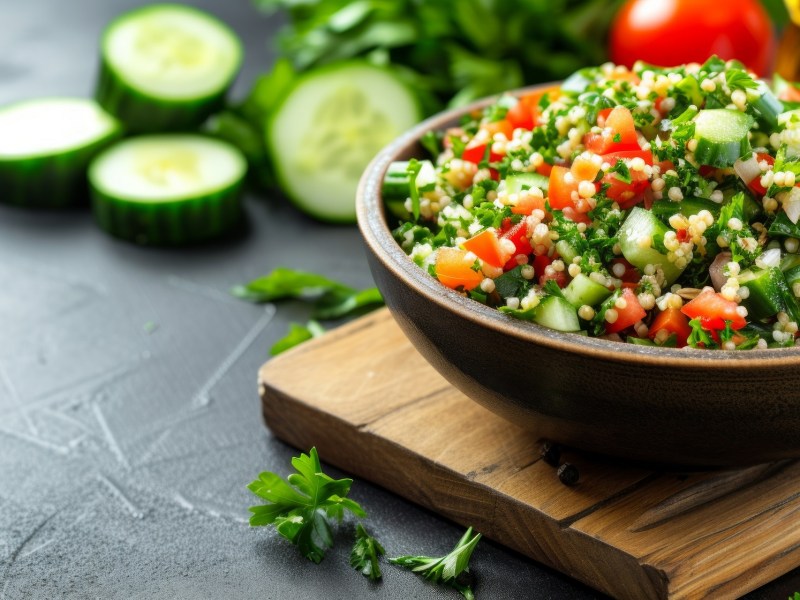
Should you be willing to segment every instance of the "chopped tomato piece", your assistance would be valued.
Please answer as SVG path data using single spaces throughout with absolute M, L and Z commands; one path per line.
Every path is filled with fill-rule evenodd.
M 629 109 L 622 106 L 617 106 L 610 112 L 605 120 L 602 133 L 587 133 L 584 137 L 584 144 L 586 149 L 601 155 L 613 152 L 627 150 L 640 150 L 633 117 Z
M 480 129 L 486 130 L 490 137 L 492 137 L 498 133 L 502 133 L 510 141 L 513 135 L 514 126 L 507 118 L 495 121 L 488 122 L 480 124 Z
M 688 323 L 688 318 L 680 309 L 674 308 L 669 308 L 659 313 L 649 328 L 649 338 L 654 339 L 659 331 L 666 330 L 670 335 L 674 334 L 676 338 L 677 347 L 684 347 L 692 330 Z
M 519 199 L 516 205 L 512 206 L 511 211 L 513 214 L 529 215 L 536 209 L 545 210 L 545 198 L 530 194 L 529 194 L 520 198 Z
M 597 125 L 600 127 L 605 127 L 606 120 L 613 109 L 611 108 L 606 108 L 598 111 L 597 120 Z
M 437 252 L 435 267 L 437 279 L 444 285 L 453 289 L 461 287 L 466 290 L 470 290 L 478 286 L 483 279 L 482 273 L 478 272 L 473 269 L 473 263 L 467 259 L 467 251 L 456 248 L 442 247 Z
M 590 159 L 580 156 L 578 156 L 573 162 L 570 170 L 577 182 L 584 180 L 593 182 L 600 169 L 600 166 Z
M 635 324 L 646 316 L 646 312 L 640 304 L 636 295 L 631 288 L 624 287 L 622 291 L 620 298 L 625 301 L 625 306 L 621 308 L 615 305 L 614 310 L 616 310 L 618 316 L 614 323 L 606 322 L 605 328 L 607 333 L 617 333 Z
M 611 261 L 611 273 L 616 277 L 625 283 L 638 283 L 641 278 L 641 274 L 639 270 L 624 258 L 616 258 Z M 617 270 L 616 265 L 623 265 L 624 271 L 621 277 L 616 274 Z
M 606 191 L 607 197 L 617 202 L 622 210 L 627 210 L 640 203 L 644 200 L 645 192 L 649 186 L 649 181 L 645 173 L 641 171 L 630 170 L 631 179 L 630 184 L 619 178 L 617 174 L 612 172 L 606 174 L 601 182 L 609 186 Z
M 503 266 L 509 260 L 509 254 L 500 245 L 496 232 L 492 229 L 486 229 L 463 243 L 463 248 L 474 253 L 478 258 L 491 265 L 497 267 Z
M 510 225 L 509 219 L 509 227 L 500 237 L 510 240 L 515 245 L 515 250 L 507 261 L 503 267 L 506 272 L 514 268 L 519 264 L 515 258 L 521 254 L 527 256 L 533 252 L 527 233 L 527 226 L 524 220 L 514 225 Z
M 760 184 L 761 176 L 756 176 L 748 183 L 748 187 L 755 192 L 758 196 L 764 196 L 766 193 L 766 188 Z M 758 153 L 757 158 L 758 162 L 765 161 L 771 166 L 774 164 L 775 160 L 773 157 L 766 153 Z
M 731 329 L 738 330 L 746 325 L 746 319 L 737 312 L 738 304 L 725 298 L 710 288 L 706 288 L 699 295 L 682 307 L 681 311 L 691 319 L 698 318 L 703 328 L 709 330 L 721 330 L 725 328 L 725 321 L 731 321 Z
M 613 166 L 618 159 L 622 159 L 628 161 L 634 158 L 642 158 L 647 165 L 653 165 L 653 158 L 652 151 L 648 149 L 644 150 L 640 149 L 638 150 L 628 150 L 612 152 L 602 156 L 603 160 Z
M 486 157 L 489 162 L 496 162 L 502 159 L 504 156 L 490 151 L 487 156 L 487 148 L 488 144 L 484 142 L 477 142 L 474 140 L 469 142 L 463 152 L 462 159 L 477 164 L 481 163 Z
M 507 113 L 506 118 L 516 128 L 532 129 L 534 126 L 538 125 L 541 117 L 541 110 L 540 103 L 543 97 L 547 94 L 561 93 L 559 86 L 552 86 L 522 96 L 516 105 L 510 108 Z
M 565 167 L 556 165 L 552 169 L 550 175 L 548 197 L 550 205 L 553 209 L 563 209 L 567 207 L 575 208 L 575 203 L 573 199 L 573 191 L 577 197 L 578 183 L 570 170 Z
M 542 175 L 550 177 L 551 172 L 553 167 L 554 166 L 546 162 L 544 162 L 536 168 L 536 172 Z
M 782 90 L 778 96 L 778 99 L 785 101 L 796 102 L 800 102 L 800 89 L 791 84 L 790 84 Z

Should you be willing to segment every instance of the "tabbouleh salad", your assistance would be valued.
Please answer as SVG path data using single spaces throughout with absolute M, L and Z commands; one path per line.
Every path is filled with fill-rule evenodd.
M 561 84 L 519 96 L 505 95 L 483 110 L 466 116 L 458 127 L 427 134 L 422 141 L 434 159 L 392 163 L 384 180 L 383 195 L 389 211 L 401 220 L 393 235 L 412 260 L 446 286 L 512 316 L 556 329 L 631 343 L 674 347 L 719 348 L 726 350 L 793 346 L 800 337 L 800 108 L 796 87 L 779 79 L 771 88 L 736 62 L 713 57 L 706 62 L 665 69 L 637 63 L 632 70 L 610 64 L 580 70 Z

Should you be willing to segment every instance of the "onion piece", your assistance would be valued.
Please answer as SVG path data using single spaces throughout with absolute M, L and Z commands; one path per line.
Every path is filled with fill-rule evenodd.
M 781 201 L 785 213 L 792 223 L 796 224 L 800 218 L 800 187 L 794 187 L 788 192 L 783 192 L 778 196 Z
M 751 155 L 749 159 L 743 161 L 741 158 L 736 160 L 733 167 L 736 173 L 745 184 L 748 184 L 756 178 L 762 175 L 761 169 L 758 161 L 755 155 Z
M 712 285 L 715 291 L 719 292 L 724 284 L 727 282 L 727 277 L 724 273 L 725 268 L 731 260 L 732 256 L 731 252 L 719 252 L 709 267 L 709 273 Z
M 779 266 L 781 259 L 781 248 L 770 248 L 761 254 L 755 261 L 757 266 L 764 269 Z

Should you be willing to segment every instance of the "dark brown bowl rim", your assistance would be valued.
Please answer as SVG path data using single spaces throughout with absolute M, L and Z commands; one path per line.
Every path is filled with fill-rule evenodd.
M 645 364 L 655 366 L 706 369 L 761 369 L 765 367 L 800 367 L 800 351 L 797 347 L 739 351 L 693 349 L 659 348 L 617 342 L 556 331 L 537 324 L 516 319 L 464 296 L 444 286 L 411 261 L 393 238 L 387 223 L 381 195 L 381 186 L 385 173 L 391 162 L 412 149 L 425 132 L 446 127 L 468 112 L 482 108 L 496 100 L 499 96 L 492 96 L 463 107 L 448 110 L 428 118 L 397 138 L 380 151 L 367 167 L 359 183 L 356 199 L 358 224 L 367 247 L 381 263 L 408 286 L 441 307 L 457 313 L 462 317 L 503 334 L 556 350 L 572 353 L 588 358 Z M 510 92 L 517 94 L 554 85 L 549 83 Z

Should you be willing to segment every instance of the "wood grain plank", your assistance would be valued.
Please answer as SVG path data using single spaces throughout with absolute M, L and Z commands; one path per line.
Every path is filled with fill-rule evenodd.
M 800 487 L 800 464 L 789 461 L 734 471 L 661 473 L 568 450 L 563 458 L 579 467 L 582 481 L 570 489 L 559 482 L 554 469 L 539 458 L 540 443 L 532 435 L 487 411 L 450 386 L 411 346 L 386 310 L 378 311 L 267 362 L 258 374 L 266 422 L 278 437 L 304 450 L 315 444 L 325 461 L 383 486 L 464 525 L 472 525 L 487 536 L 601 590 L 621 598 L 734 598 L 800 565 Z

